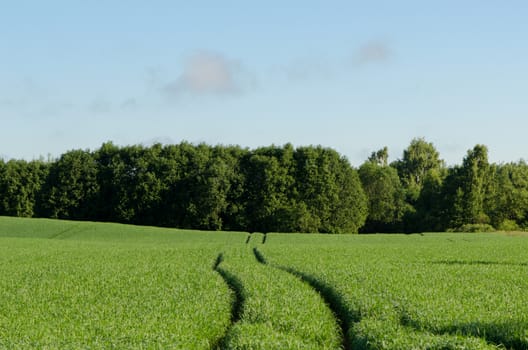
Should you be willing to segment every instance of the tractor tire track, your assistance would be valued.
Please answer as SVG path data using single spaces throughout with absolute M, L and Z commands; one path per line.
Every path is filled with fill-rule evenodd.
M 349 331 L 353 324 L 360 321 L 359 313 L 355 313 L 351 314 L 350 310 L 347 308 L 342 296 L 332 287 L 319 280 L 313 276 L 296 270 L 292 268 L 282 266 L 273 264 L 269 264 L 261 252 L 257 248 L 253 248 L 253 252 L 256 260 L 260 263 L 264 265 L 270 266 L 289 273 L 311 286 L 321 297 L 333 313 L 336 323 L 339 325 L 341 332 L 342 349 L 347 350 L 353 350 L 348 335 Z
M 243 313 L 245 299 L 243 286 L 241 282 L 235 275 L 224 269 L 220 265 L 224 258 L 221 252 L 216 259 L 213 266 L 213 270 L 219 274 L 227 285 L 230 290 L 233 294 L 234 298 L 231 305 L 230 323 L 223 336 L 216 341 L 211 347 L 211 350 L 220 350 L 225 348 L 227 340 L 233 326 L 240 320 Z
M 83 230 L 76 230 L 82 225 L 80 224 L 75 224 L 65 229 L 55 233 L 49 236 L 48 239 L 65 239 L 69 238 L 82 231 Z
M 355 345 L 362 349 L 365 348 L 367 340 L 350 333 L 354 324 L 361 322 L 361 316 L 359 310 L 351 310 L 347 305 L 342 295 L 338 292 L 330 285 L 326 284 L 315 276 L 295 269 L 290 267 L 268 263 L 263 254 L 255 247 L 253 250 L 255 258 L 259 263 L 270 266 L 289 273 L 293 275 L 309 285 L 321 296 L 327 305 L 332 311 L 337 322 L 341 329 L 342 337 L 342 348 L 346 350 L 351 350 Z M 400 326 L 410 328 L 417 332 L 426 332 L 437 336 L 450 335 L 458 335 L 462 334 L 466 337 L 473 337 L 483 339 L 488 345 L 501 346 L 506 346 L 506 348 L 514 350 L 523 349 L 528 349 L 527 342 L 520 339 L 511 339 L 495 335 L 490 335 L 484 336 L 474 333 L 463 327 L 455 327 L 447 329 L 435 330 L 425 328 L 416 321 L 411 318 L 406 312 L 400 310 Z M 479 327 L 485 329 L 485 324 Z M 490 329 L 497 328 L 488 325 Z

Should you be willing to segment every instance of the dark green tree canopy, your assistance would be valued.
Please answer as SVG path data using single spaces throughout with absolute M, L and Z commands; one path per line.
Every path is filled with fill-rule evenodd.
M 408 209 L 405 200 L 405 193 L 396 169 L 388 165 L 389 149 L 385 147 L 377 152 L 373 152 L 366 162 L 361 165 L 358 172 L 364 190 L 368 199 L 368 214 L 365 226 L 361 230 L 365 232 L 401 232 L 403 228 L 403 219 L 404 215 Z
M 432 143 L 427 142 L 422 138 L 414 138 L 411 142 L 407 149 L 404 150 L 402 158 L 391 165 L 397 169 L 403 185 L 408 193 L 408 197 L 411 202 L 416 201 L 423 187 L 424 182 L 429 172 L 434 171 L 438 171 L 444 166 L 444 162 L 440 159 L 439 154 Z
M 295 148 L 291 145 L 263 147 L 253 150 L 232 146 L 213 146 L 183 142 L 177 145 L 156 144 L 149 147 L 138 145 L 119 147 L 108 141 L 95 151 L 71 150 L 52 162 L 35 161 L 31 162 L 19 161 L 0 162 L 0 215 L 29 216 L 106 221 L 210 230 L 222 229 L 256 231 L 350 233 L 357 232 L 364 223 L 367 212 L 366 198 L 357 174 L 346 159 L 333 150 L 317 146 Z
M 295 147 L 291 145 L 262 147 L 252 150 L 235 146 L 214 146 L 184 142 L 174 145 L 155 144 L 151 146 L 133 145 L 123 147 L 107 142 L 95 151 L 71 150 L 54 160 L 0 160 L 0 215 L 107 221 L 159 226 L 213 230 L 343 233 L 366 232 L 404 232 L 476 229 L 493 227 L 505 230 L 528 230 L 528 166 L 524 161 L 504 164 L 489 164 L 487 146 L 477 145 L 468 151 L 461 165 L 446 167 L 434 145 L 421 138 L 412 140 L 400 159 L 390 164 L 388 148 L 384 147 L 372 153 L 366 162 L 356 171 L 346 159 L 334 150 L 320 146 Z

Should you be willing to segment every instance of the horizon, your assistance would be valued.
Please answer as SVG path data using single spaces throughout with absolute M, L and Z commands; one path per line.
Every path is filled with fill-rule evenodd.
M 238 147 L 242 149 L 254 150 L 263 147 L 270 147 L 274 146 L 278 147 L 282 147 L 290 143 L 295 149 L 301 147 L 317 147 L 330 148 L 335 150 L 349 161 L 352 167 L 357 168 L 362 164 L 368 161 L 368 156 L 372 155 L 369 153 L 365 160 L 358 164 L 352 163 L 349 157 L 332 147 L 312 144 L 296 145 L 289 142 L 282 144 L 277 144 L 261 145 L 256 147 L 252 147 L 236 144 L 223 144 L 219 143 L 215 144 L 210 144 L 203 142 L 195 143 L 184 140 L 177 143 L 152 142 L 149 144 L 142 143 L 121 145 L 116 143 L 111 140 L 107 140 L 97 147 L 93 148 L 75 148 L 69 149 L 58 155 L 53 155 L 49 153 L 45 155 L 39 155 L 38 157 L 26 158 L 15 158 L 0 154 L 0 159 L 6 162 L 10 160 L 16 160 L 35 161 L 42 160 L 46 162 L 52 162 L 57 160 L 65 153 L 72 151 L 79 150 L 91 152 L 96 152 L 104 143 L 111 143 L 120 148 L 132 146 L 151 147 L 159 143 L 163 147 L 173 145 L 177 145 L 181 143 L 189 143 L 195 146 L 201 143 L 214 147 L 217 146 L 223 146 L 227 147 L 231 146 Z M 462 157 L 457 163 L 448 163 L 442 156 L 441 152 L 439 152 L 439 156 L 440 160 L 444 161 L 446 168 L 462 165 L 463 159 Z M 516 160 L 504 161 L 495 162 L 497 161 L 490 160 L 490 164 L 501 164 L 526 162 L 526 158 L 520 158 Z M 401 160 L 403 156 L 403 150 L 401 156 L 395 157 L 391 156 L 389 151 L 389 165 L 395 161 Z M 379 150 L 384 147 L 378 147 L 375 151 Z M 490 152 L 488 147 L 488 157 Z M 425 142 L 429 142 L 426 138 Z M 467 156 L 465 153 L 463 157 Z M 437 151 L 436 145 L 434 145 Z

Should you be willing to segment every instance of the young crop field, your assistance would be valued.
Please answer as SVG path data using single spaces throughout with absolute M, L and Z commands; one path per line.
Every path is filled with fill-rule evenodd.
M 528 349 L 528 237 L 517 235 L 487 234 L 361 235 L 313 235 L 191 231 L 112 224 L 0 217 L 0 349 L 125 349 Z
M 245 240 L 245 234 L 229 233 L 212 234 L 120 225 L 0 218 L 0 349 L 77 349 L 81 348 L 158 349 L 207 349 L 222 336 L 230 322 L 231 295 L 228 287 L 212 268 L 215 257 L 224 247 Z
M 344 326 L 349 349 L 528 349 L 528 240 L 524 237 L 509 237 L 496 234 L 440 234 L 420 235 L 336 236 L 327 237 L 272 234 L 258 250 L 270 264 L 299 276 L 320 291 L 334 308 L 336 315 Z

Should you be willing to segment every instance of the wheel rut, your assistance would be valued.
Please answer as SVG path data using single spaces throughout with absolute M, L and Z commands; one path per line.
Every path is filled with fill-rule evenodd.
M 221 252 L 217 257 L 213 265 L 213 270 L 219 274 L 232 292 L 234 297 L 231 306 L 230 324 L 221 338 L 220 338 L 211 346 L 211 350 L 220 350 L 225 348 L 227 338 L 232 328 L 241 318 L 244 308 L 244 304 L 245 300 L 244 295 L 244 288 L 240 280 L 235 275 L 224 269 L 220 266 L 224 258 Z
M 77 233 L 81 232 L 77 230 L 81 225 L 79 223 L 65 229 L 55 233 L 49 236 L 48 239 L 65 239 L 69 238 Z
M 361 316 L 359 310 L 351 310 L 347 305 L 342 295 L 338 292 L 330 285 L 325 283 L 315 276 L 295 269 L 290 267 L 269 263 L 261 252 L 254 246 L 253 251 L 255 258 L 259 263 L 276 268 L 289 273 L 293 275 L 309 285 L 320 295 L 326 304 L 331 310 L 337 323 L 341 329 L 342 339 L 342 349 L 347 350 L 352 350 L 356 346 L 362 349 L 366 347 L 365 339 L 358 339 L 355 334 L 351 334 L 351 330 L 353 325 L 361 321 Z M 464 327 L 456 327 L 440 330 L 433 330 L 424 328 L 406 314 L 400 314 L 400 326 L 410 328 L 417 332 L 427 332 L 431 334 L 439 336 L 448 335 L 463 335 L 467 337 L 481 338 L 490 345 L 501 346 L 505 346 L 509 349 L 515 350 L 520 349 L 528 349 L 527 342 L 519 339 L 506 339 L 503 337 L 495 335 L 488 335 L 486 338 L 481 335 L 475 334 L 469 330 L 473 325 L 468 325 L 466 330 Z M 497 325 L 481 325 L 482 330 L 488 328 L 492 330 L 498 327 Z M 502 328 L 507 328 L 503 324 Z
M 353 349 L 348 336 L 349 331 L 353 323 L 360 321 L 359 314 L 355 315 L 351 315 L 350 312 L 346 306 L 342 296 L 332 287 L 319 280 L 313 276 L 304 273 L 291 268 L 273 264 L 269 264 L 263 254 L 255 247 L 253 251 L 255 258 L 259 263 L 276 268 L 289 273 L 293 275 L 309 285 L 318 293 L 332 312 L 336 322 L 339 326 L 341 331 L 341 335 L 342 349 L 347 350 L 351 350 Z

